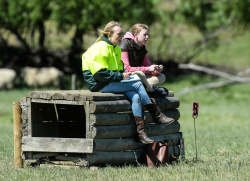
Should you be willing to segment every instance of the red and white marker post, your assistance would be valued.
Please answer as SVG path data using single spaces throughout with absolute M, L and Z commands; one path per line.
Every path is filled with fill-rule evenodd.
M 195 141 L 196 155 L 196 162 L 198 160 L 197 153 L 197 148 L 196 137 L 196 133 L 195 120 L 198 116 L 199 108 L 199 102 L 193 102 L 193 105 L 192 116 L 194 119 L 194 123 L 195 137 Z

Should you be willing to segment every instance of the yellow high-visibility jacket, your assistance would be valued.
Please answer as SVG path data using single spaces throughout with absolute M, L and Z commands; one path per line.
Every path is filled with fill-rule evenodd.
M 91 46 L 82 56 L 82 67 L 84 79 L 90 91 L 99 91 L 104 87 L 111 82 L 118 82 L 123 79 L 123 75 L 122 73 L 124 70 L 123 66 L 123 62 L 121 60 L 121 50 L 119 46 L 113 46 L 111 42 L 106 38 L 105 37 L 101 37 L 101 41 L 99 41 Z

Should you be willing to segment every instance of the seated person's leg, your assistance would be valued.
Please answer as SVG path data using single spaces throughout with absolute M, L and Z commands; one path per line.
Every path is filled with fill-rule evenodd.
M 155 76 L 150 75 L 146 75 L 147 80 L 150 85 L 153 86 L 157 86 L 163 84 L 165 82 L 166 78 L 164 74 L 161 73 Z
M 137 74 L 140 78 L 143 84 L 144 85 L 147 92 L 152 92 L 153 90 L 152 86 L 151 86 L 147 80 L 146 75 L 141 71 L 136 71 L 134 72 L 133 73 L 133 74 Z

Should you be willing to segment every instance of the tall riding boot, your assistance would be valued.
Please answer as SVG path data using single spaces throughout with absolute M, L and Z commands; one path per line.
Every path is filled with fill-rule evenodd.
M 145 122 L 143 118 L 138 116 L 133 117 L 135 118 L 136 127 L 137 135 L 140 141 L 145 144 L 150 144 L 154 142 L 154 140 L 152 140 L 149 138 L 147 136 L 144 130 L 144 124 Z
M 145 106 L 148 110 L 149 112 L 152 116 L 153 117 L 153 121 L 157 124 L 170 124 L 174 122 L 175 120 L 166 116 L 163 114 L 155 103 L 153 99 L 152 101 L 152 98 L 150 98 L 152 102 L 151 104 L 146 104 Z

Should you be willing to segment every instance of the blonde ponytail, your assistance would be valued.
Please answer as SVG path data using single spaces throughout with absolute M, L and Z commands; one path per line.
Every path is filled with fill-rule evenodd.
M 101 34 L 96 41 L 96 42 L 100 41 L 102 36 L 108 38 L 109 33 L 110 34 L 113 34 L 114 32 L 113 28 L 116 26 L 122 27 L 121 26 L 121 24 L 117 22 L 113 21 L 112 21 L 108 23 L 107 23 L 104 29 L 105 30 L 99 30 L 99 29 L 97 30 L 101 32 Z

